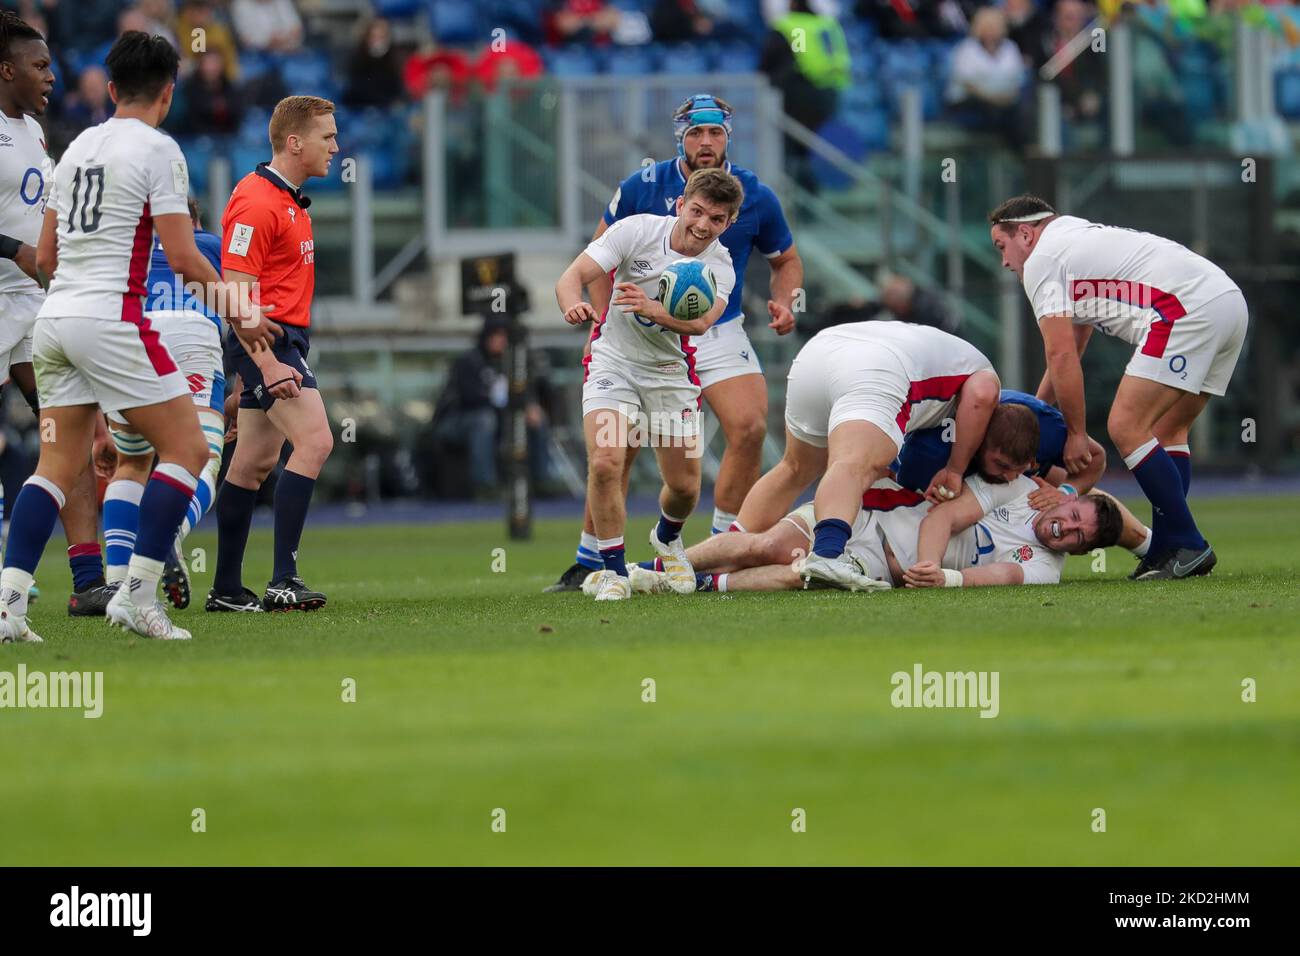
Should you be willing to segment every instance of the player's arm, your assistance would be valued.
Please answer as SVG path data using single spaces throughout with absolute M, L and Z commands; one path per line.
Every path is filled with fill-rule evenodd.
M 1073 324 L 1068 313 L 1044 316 L 1038 324 L 1044 341 L 1047 372 L 1057 405 L 1066 421 L 1067 435 L 1063 456 L 1067 471 L 1071 474 L 1081 473 L 1091 462 L 1086 425 L 1086 408 L 1082 368 Z
M 793 311 L 795 293 L 803 286 L 804 272 L 802 261 L 796 248 L 793 244 L 776 256 L 768 259 L 772 271 L 771 280 L 771 297 L 768 301 L 768 308 L 771 321 L 768 326 L 780 335 L 784 335 L 794 330 L 796 321 Z
M 609 306 L 613 290 L 612 278 L 605 271 L 601 275 L 587 284 L 587 293 L 590 302 L 598 317 L 605 315 Z M 595 241 L 603 235 L 609 226 L 602 217 L 593 233 L 591 241 Z
M 1014 562 L 997 562 L 986 565 L 979 565 L 964 569 L 960 572 L 963 587 L 972 587 L 1018 585 L 1025 584 L 1023 567 Z
M 905 573 L 905 578 L 915 570 L 928 570 L 927 566 L 938 569 L 952 535 L 965 530 L 980 520 L 985 515 L 985 505 L 967 484 L 957 498 L 932 507 L 923 519 L 918 532 L 917 563 Z M 917 584 L 912 586 L 934 586 Z
M 36 248 L 7 235 L 0 234 L 0 258 L 8 259 L 14 262 L 20 270 L 34 280 L 39 281 L 37 271 Z
M 1081 359 L 1086 349 L 1087 344 L 1093 331 L 1093 327 L 1088 325 L 1074 325 L 1073 330 L 1078 355 Z M 1051 380 L 1050 370 L 1045 373 L 1035 396 L 1041 400 L 1049 404 L 1056 404 L 1055 392 Z
M 584 251 L 578 255 L 560 277 L 555 286 L 556 300 L 566 322 L 571 325 L 578 325 L 585 321 L 598 321 L 600 314 L 591 303 L 584 301 L 582 297 L 584 287 L 591 284 L 606 273 L 602 266 Z
M 625 282 L 616 284 L 613 304 L 650 320 L 674 333 L 691 336 L 698 336 L 708 331 L 725 310 L 728 301 L 720 289 L 709 311 L 695 320 L 685 321 L 672 316 L 659 301 L 648 296 L 642 288 L 635 283 Z
M 251 291 L 256 288 L 259 277 L 227 268 L 222 284 L 226 301 L 235 303 L 228 316 L 232 328 L 245 345 L 245 350 L 258 369 L 268 391 L 277 399 L 287 399 L 298 397 L 302 374 L 295 368 L 279 361 L 272 351 L 273 339 L 258 338 L 254 340 L 259 347 L 249 347 L 251 341 L 244 334 L 250 330 L 243 324 L 249 320 L 239 317 L 246 315 L 256 316 L 277 334 L 284 334 L 279 326 L 266 320 L 262 314 L 265 310 L 259 304 L 251 301 Z
M 1000 382 L 995 372 L 986 370 L 972 374 L 961 386 L 955 416 L 955 435 L 947 465 L 935 475 L 926 493 L 926 498 L 933 503 L 940 503 L 961 492 L 963 478 L 977 450 L 984 439 L 991 416 L 1000 399 Z M 948 494 L 941 494 L 940 488 L 947 489 Z
M 52 205 L 48 205 L 44 217 L 41 234 L 39 238 L 36 253 L 36 267 L 37 273 L 34 277 L 41 286 L 47 289 L 58 265 L 57 235 L 58 215 Z

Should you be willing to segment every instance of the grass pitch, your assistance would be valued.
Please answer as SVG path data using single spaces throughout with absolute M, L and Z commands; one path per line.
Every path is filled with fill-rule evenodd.
M 177 615 L 197 636 L 191 644 L 152 643 L 62 614 L 68 577 L 56 542 L 37 576 L 45 596 L 31 616 L 46 645 L 0 647 L 0 669 L 103 670 L 105 711 L 97 721 L 68 710 L 0 710 L 0 798 L 8 809 L 0 864 L 1300 864 L 1300 624 L 1295 568 L 1300 498 L 1197 501 L 1198 517 L 1221 557 L 1211 579 L 1144 586 L 1121 580 L 1133 561 L 1113 550 L 1104 574 L 1072 557 L 1063 587 L 960 591 L 639 597 L 619 607 L 538 593 L 572 558 L 574 522 L 543 522 L 527 544 L 506 540 L 503 524 L 308 529 L 302 564 L 309 582 L 330 594 L 330 608 L 312 615 Z M 920 663 L 926 670 L 999 671 L 1000 716 L 981 720 L 974 710 L 894 709 L 890 676 Z M 254 534 L 246 580 L 260 586 L 269 571 L 269 534 Z M 1257 682 L 1257 702 L 1242 702 L 1244 678 Z M 356 703 L 342 702 L 344 678 L 356 680 Z M 806 832 L 791 831 L 796 807 L 806 811 Z M 633 520 L 628 539 L 639 542 L 649 521 Z M 643 679 L 654 678 L 656 701 L 643 703 Z M 194 809 L 204 810 L 207 832 L 192 832 Z M 505 548 L 505 572 L 492 571 L 496 547 Z M 1093 832 L 1094 809 L 1105 810 L 1105 833 Z M 190 546 L 213 548 L 213 536 L 199 533 Z M 505 833 L 492 830 L 496 809 L 504 810 Z M 195 582 L 199 605 L 210 570 Z

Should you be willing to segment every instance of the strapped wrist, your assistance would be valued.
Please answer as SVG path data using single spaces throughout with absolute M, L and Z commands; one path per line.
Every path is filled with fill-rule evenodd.
M 949 569 L 942 569 L 944 580 L 944 588 L 958 587 L 962 587 L 964 583 L 962 573 L 963 572 Z

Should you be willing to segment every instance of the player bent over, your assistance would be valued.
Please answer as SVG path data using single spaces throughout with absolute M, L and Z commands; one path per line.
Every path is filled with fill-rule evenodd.
M 1218 559 L 1195 523 L 1186 500 L 1191 478 L 1189 430 L 1212 396 L 1224 395 L 1243 345 L 1248 321 L 1248 307 L 1240 290 L 1219 267 L 1175 242 L 1147 233 L 1107 226 L 1060 214 L 1041 198 L 1026 195 L 1007 200 L 990 214 L 991 240 L 1002 256 L 1003 265 L 1022 279 L 1044 342 L 1048 369 L 1037 395 L 1060 406 L 1069 432 L 1063 456 L 1070 473 L 1078 473 L 1090 463 L 1081 357 L 1094 328 L 1136 346 L 1115 394 L 1107 424 L 1109 436 L 1152 504 L 1152 548 L 1132 576 L 1140 581 L 1208 575 Z
M 787 513 L 800 493 L 819 478 L 815 501 L 816 526 L 814 548 L 799 566 L 807 581 L 848 588 L 856 569 L 843 553 L 865 490 L 885 475 L 901 450 L 905 434 L 940 424 L 944 419 L 955 415 L 955 433 L 947 464 L 933 479 L 925 496 L 933 502 L 954 497 L 960 492 L 962 478 L 984 436 L 999 395 L 999 380 L 988 359 L 966 341 L 931 327 L 891 321 L 873 321 L 836 326 L 818 333 L 798 352 L 789 372 L 785 416 L 787 437 L 784 458 L 757 482 L 744 502 L 738 521 L 741 529 L 765 530 Z
M 182 278 L 173 272 L 161 243 L 155 238 L 147 284 L 149 296 L 145 306 L 145 318 L 158 330 L 160 338 L 186 379 L 210 454 L 161 577 L 163 592 L 174 607 L 182 610 L 190 603 L 190 585 L 181 547 L 184 539 L 212 505 L 221 464 L 225 426 L 223 411 L 225 395 L 220 319 L 197 298 L 186 293 Z M 115 590 L 125 578 L 138 527 L 140 501 L 153 466 L 154 450 L 144 437 L 133 433 L 116 413 L 110 426 L 118 455 L 114 475 L 104 494 L 103 517 L 108 585 Z M 189 199 L 189 211 L 197 248 L 219 274 L 221 266 L 220 238 L 202 229 L 197 201 Z
M 744 195 L 738 180 L 720 169 L 701 169 L 692 174 L 676 204 L 677 216 L 633 215 L 614 224 L 580 254 L 556 283 L 556 298 L 568 324 L 599 319 L 592 305 L 581 298 L 584 286 L 613 271 L 615 290 L 609 311 L 593 335 L 583 392 L 584 429 L 588 456 L 588 492 L 603 569 L 597 573 L 596 601 L 630 598 L 623 537 L 627 514 L 622 488 L 623 467 L 638 420 L 646 419 L 664 484 L 660 497 L 661 518 L 650 534 L 650 544 L 662 558 L 674 591 L 690 594 L 696 584 L 679 535 L 698 499 L 701 479 L 699 452 L 699 384 L 690 337 L 705 332 L 725 310 L 735 282 L 729 254 L 717 238 L 737 217 Z M 692 321 L 677 320 L 654 298 L 661 274 L 675 259 L 694 257 L 712 269 L 717 287 L 716 300 L 705 314 Z
M 188 169 L 176 142 L 157 129 L 170 108 L 180 57 L 164 38 L 129 30 L 117 40 L 108 54 L 109 92 L 116 106 L 113 118 L 76 136 L 59 163 L 37 250 L 38 270 L 54 277 L 34 330 L 33 357 L 43 416 L 53 435 L 42 444 L 36 472 L 24 485 L 16 501 L 0 581 L 0 640 L 39 641 L 26 621 L 28 587 L 69 489 L 88 459 L 100 409 L 119 414 L 156 449 L 159 462 L 141 498 L 140 525 L 126 580 L 106 606 L 109 620 L 146 637 L 188 640 L 189 632 L 172 625 L 155 595 L 162 568 L 209 454 L 183 377 L 142 311 L 151 236 L 156 229 L 174 271 L 213 289 L 221 279 L 196 248 L 187 208 Z M 241 332 L 257 348 L 273 339 L 273 326 L 260 318 Z

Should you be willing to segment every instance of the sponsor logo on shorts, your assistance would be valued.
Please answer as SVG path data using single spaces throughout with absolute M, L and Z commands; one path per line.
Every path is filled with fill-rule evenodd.
M 607 378 L 603 378 L 601 379 L 595 380 L 593 384 L 600 389 L 606 389 L 610 388 L 614 385 L 613 381 Z
M 206 377 L 199 373 L 192 373 L 186 376 L 191 393 L 196 394 L 203 390 L 208 381 Z
M 680 363 L 676 362 L 664 362 L 657 365 L 659 371 L 670 373 L 676 372 L 680 370 Z

